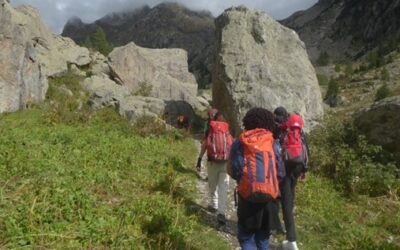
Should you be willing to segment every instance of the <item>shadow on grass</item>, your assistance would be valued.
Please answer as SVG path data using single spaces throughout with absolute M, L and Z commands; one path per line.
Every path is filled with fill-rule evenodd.
M 211 211 L 206 207 L 200 205 L 191 200 L 186 199 L 185 202 L 187 210 L 186 209 L 187 214 L 192 215 L 196 215 L 199 220 L 200 223 L 211 228 L 215 229 L 215 230 L 227 233 L 233 236 L 237 236 L 237 222 L 227 219 L 225 225 L 220 225 L 217 221 L 217 214 Z

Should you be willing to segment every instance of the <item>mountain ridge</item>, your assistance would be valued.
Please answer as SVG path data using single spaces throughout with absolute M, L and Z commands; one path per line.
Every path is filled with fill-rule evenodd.
M 400 36 L 400 4 L 400 0 L 390 1 L 379 1 L 367 0 L 363 1 L 349 0 L 321 0 L 307 10 L 294 13 L 293 15 L 280 22 L 286 26 L 295 30 L 306 45 L 311 59 L 315 62 L 321 53 L 326 52 L 335 61 L 356 60 L 374 50 L 391 50 L 385 47 L 390 47 L 392 42 L 400 42 Z
M 214 45 L 214 20 L 210 12 L 202 11 L 194 11 L 190 10 L 184 6 L 176 3 L 162 3 L 152 8 L 145 6 L 139 9 L 121 14 L 110 14 L 90 24 L 86 24 L 75 19 L 70 20 L 65 26 L 62 35 L 69 37 L 79 44 L 83 44 L 86 39 L 96 32 L 96 28 L 101 27 L 105 32 L 108 39 L 113 45 L 118 46 L 124 45 L 132 41 L 140 46 L 150 48 L 180 48 L 185 49 L 188 53 L 188 57 L 189 69 L 195 76 L 200 85 L 206 85 L 211 83 L 211 74 Z

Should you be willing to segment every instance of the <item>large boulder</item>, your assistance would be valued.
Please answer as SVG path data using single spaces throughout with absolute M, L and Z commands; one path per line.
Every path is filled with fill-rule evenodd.
M 284 106 L 291 112 L 298 112 L 305 117 L 308 129 L 312 123 L 323 115 L 323 107 L 321 95 L 315 71 L 309 59 L 303 43 L 295 32 L 281 25 L 263 12 L 249 10 L 244 6 L 228 9 L 216 19 L 217 51 L 214 65 L 213 80 L 213 105 L 223 111 L 227 118 L 231 123 L 236 133 L 240 131 L 241 120 L 249 108 L 256 107 L 263 107 L 272 110 L 279 106 Z
M 377 145 L 381 145 L 383 148 L 392 153 L 397 157 L 397 161 L 400 162 L 400 144 L 397 142 L 400 137 L 400 95 L 395 97 L 387 98 L 375 104 L 371 107 L 357 114 L 355 118 L 355 126 L 362 131 L 370 142 Z
M 160 99 L 151 97 L 135 96 L 128 96 L 120 101 L 118 106 L 119 114 L 127 118 L 130 122 L 134 122 L 138 119 L 144 116 L 157 118 L 162 116 L 164 112 L 165 108 L 165 101 Z
M 132 95 L 130 90 L 125 86 L 119 85 L 105 75 L 96 75 L 85 79 L 82 84 L 83 88 L 91 95 L 90 102 L 92 108 L 99 108 L 112 106 L 117 108 L 120 114 L 125 117 L 131 122 L 134 122 L 141 117 L 146 116 L 164 118 L 165 122 L 171 125 L 176 126 L 177 117 L 181 115 L 185 115 L 192 121 L 196 121 L 196 116 L 191 105 L 184 101 L 164 100 L 158 98 Z
M 111 106 L 117 106 L 121 100 L 131 95 L 129 90 L 127 87 L 119 85 L 107 77 L 107 75 L 102 75 L 98 76 L 96 75 L 91 77 L 84 80 L 82 84 L 83 88 L 91 95 L 90 103 L 91 101 L 91 107 L 96 108 L 106 107 Z
M 197 93 L 197 85 L 194 76 L 188 71 L 187 54 L 183 49 L 151 49 L 139 47 L 132 42 L 125 46 L 117 48 L 112 51 L 109 56 L 109 65 L 113 76 L 119 84 L 126 86 L 131 90 L 132 94 L 145 95 L 165 100 L 180 100 L 185 101 L 195 106 L 200 106 L 196 97 Z
M 68 69 L 68 64 L 85 65 L 90 62 L 89 51 L 76 45 L 71 39 L 54 35 L 50 31 L 43 23 L 37 10 L 28 6 L 21 6 L 15 9 L 5 0 L 0 0 L 0 113 L 5 112 L 12 112 L 43 100 L 48 87 L 47 76 L 53 76 L 64 72 Z

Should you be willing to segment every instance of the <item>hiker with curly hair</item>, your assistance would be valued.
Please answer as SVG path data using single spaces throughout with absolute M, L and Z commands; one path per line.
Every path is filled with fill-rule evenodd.
M 278 172 L 275 159 L 273 131 L 275 127 L 274 120 L 274 115 L 268 110 L 261 108 L 252 108 L 246 114 L 243 120 L 244 131 L 232 146 L 231 154 L 228 163 L 228 174 L 238 182 L 238 206 L 237 210 L 238 222 L 238 240 L 243 250 L 258 249 L 268 249 L 270 232 L 280 227 L 278 214 L 279 208 L 279 187 Z

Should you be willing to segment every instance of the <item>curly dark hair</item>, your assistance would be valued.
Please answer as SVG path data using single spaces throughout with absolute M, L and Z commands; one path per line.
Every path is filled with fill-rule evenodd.
M 242 121 L 243 121 L 243 125 L 246 130 L 250 130 L 258 128 L 261 128 L 266 129 L 272 132 L 275 128 L 274 116 L 273 113 L 266 109 L 262 108 L 251 108 L 246 114 Z

